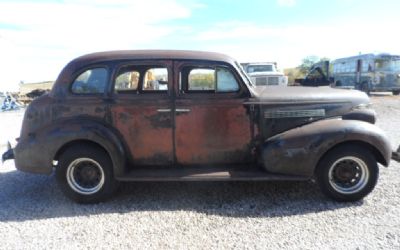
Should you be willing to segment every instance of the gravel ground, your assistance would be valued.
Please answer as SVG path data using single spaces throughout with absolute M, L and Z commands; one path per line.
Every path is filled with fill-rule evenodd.
M 264 183 L 239 182 L 163 183 L 135 183 L 125 184 L 118 195 L 112 200 L 106 203 L 95 205 L 78 205 L 65 198 L 57 187 L 54 176 L 43 176 L 27 174 L 15 171 L 13 162 L 7 162 L 0 170 L 0 249 L 41 249 L 46 248 L 69 249 L 96 248 L 131 249 L 154 248 L 193 249 L 222 248 L 249 248 L 253 249 L 278 248 L 298 248 L 313 249 L 318 248 L 349 249 L 400 249 L 400 165 L 392 161 L 390 168 L 381 168 L 379 183 L 373 193 L 361 202 L 351 203 L 339 203 L 328 200 L 320 194 L 316 184 L 309 182 L 290 183 L 286 182 Z M 398 127 L 400 123 L 400 97 L 386 96 L 373 96 L 372 101 L 378 114 L 378 125 L 388 133 L 394 148 L 400 141 Z M 18 133 L 22 112 L 0 113 L 0 139 L 11 138 Z M 12 132 L 8 132 L 5 128 L 11 128 Z

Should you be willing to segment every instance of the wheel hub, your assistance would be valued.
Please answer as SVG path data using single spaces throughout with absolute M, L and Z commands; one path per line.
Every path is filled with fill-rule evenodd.
M 79 158 L 70 163 L 67 169 L 67 181 L 71 188 L 75 191 L 81 194 L 88 195 L 93 194 L 99 191 L 103 186 L 105 181 L 105 177 L 104 172 L 100 164 L 92 159 L 86 158 Z
M 357 164 L 355 164 L 355 162 L 346 160 L 348 161 L 345 161 L 338 163 L 334 171 L 334 178 L 341 182 L 348 182 L 356 178 L 359 173 L 359 169 Z
M 366 186 L 369 178 L 369 173 L 368 168 L 365 162 L 357 157 L 348 156 L 339 159 L 331 165 L 329 172 L 329 181 L 333 189 L 341 193 L 346 194 L 350 194 L 355 193 L 359 191 Z

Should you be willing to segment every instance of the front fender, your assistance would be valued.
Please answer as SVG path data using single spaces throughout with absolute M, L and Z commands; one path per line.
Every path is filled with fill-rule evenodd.
M 381 163 L 386 166 L 389 164 L 392 152 L 390 143 L 382 130 L 372 124 L 365 122 L 353 120 L 346 120 L 332 119 L 330 120 L 322 120 L 290 130 L 270 138 L 266 140 L 262 147 L 262 162 L 265 169 L 273 173 L 290 174 L 308 176 L 312 176 L 315 168 L 322 156 L 330 149 L 339 144 L 347 142 L 356 142 L 366 144 L 375 149 L 380 155 Z
M 114 172 L 115 176 L 121 175 L 124 170 L 126 157 L 124 147 L 121 139 L 114 130 L 100 121 L 94 119 L 83 117 L 85 118 L 60 120 L 50 124 L 31 134 L 29 137 L 19 141 L 16 148 L 14 149 L 17 167 L 21 170 L 30 172 L 41 173 L 51 173 L 52 163 L 60 149 L 67 144 L 75 141 L 84 140 L 90 141 L 100 145 L 109 153 L 114 166 Z

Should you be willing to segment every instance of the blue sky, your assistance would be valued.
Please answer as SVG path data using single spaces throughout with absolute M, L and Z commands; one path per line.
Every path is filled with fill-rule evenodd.
M 400 23 L 400 1 L 396 0 L 373 1 L 369 0 L 337 0 L 325 1 L 303 0 L 279 0 L 229 1 L 191 0 L 187 1 L 175 0 L 116 0 L 112 1 L 100 0 L 79 1 L 75 0 L 53 1 L 49 0 L 41 1 L 0 0 L 0 90 L 8 89 L 13 90 L 18 89 L 18 81 L 31 82 L 55 79 L 62 68 L 68 61 L 80 55 L 96 51 L 123 49 L 185 49 L 215 51 L 228 54 L 242 61 L 277 61 L 280 68 L 297 66 L 304 57 L 311 55 L 333 58 L 355 55 L 359 53 L 384 52 L 400 54 L 400 34 L 398 27 Z

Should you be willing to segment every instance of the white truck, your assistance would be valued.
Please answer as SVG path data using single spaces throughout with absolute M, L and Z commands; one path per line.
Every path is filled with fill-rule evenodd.
M 277 70 L 277 62 L 256 62 L 252 63 L 248 62 L 246 63 L 241 63 L 241 65 L 250 78 L 253 83 L 257 86 L 265 86 L 274 85 L 287 86 L 288 82 L 288 77 L 281 72 Z

